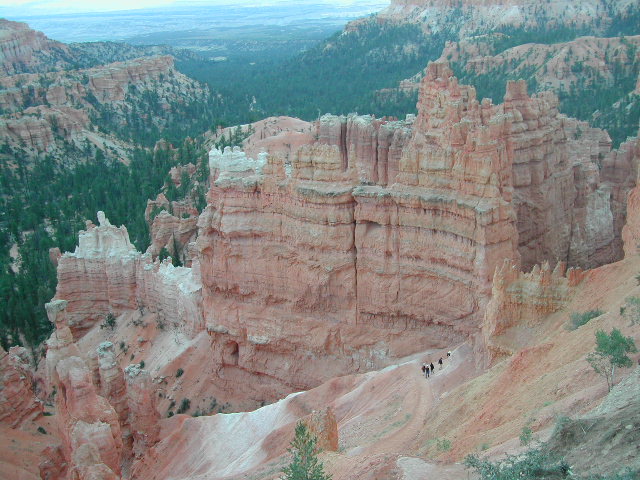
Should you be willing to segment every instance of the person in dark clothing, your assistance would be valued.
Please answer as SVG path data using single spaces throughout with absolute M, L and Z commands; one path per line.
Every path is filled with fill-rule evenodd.
M 428 377 L 428 369 L 429 367 L 425 364 L 427 363 L 423 363 L 421 368 L 422 372 L 425 376 L 426 377 Z
M 451 351 L 448 351 L 447 353 L 447 357 L 451 357 Z
M 442 369 L 443 365 L 443 361 L 442 357 L 441 357 L 438 362 L 440 366 L 440 369 Z
M 430 374 L 430 366 L 428 365 L 426 365 L 426 378 L 429 378 Z
M 435 370 L 435 367 L 433 363 L 431 361 L 430 366 L 430 368 L 432 374 Z

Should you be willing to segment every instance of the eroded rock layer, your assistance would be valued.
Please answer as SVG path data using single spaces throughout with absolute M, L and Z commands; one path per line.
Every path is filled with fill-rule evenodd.
M 125 229 L 112 227 L 101 214 L 99 228 L 89 224 L 75 253 L 60 257 L 57 298 L 68 300 L 68 323 L 75 335 L 82 335 L 92 324 L 129 309 L 150 309 L 173 328 L 184 328 L 192 338 L 206 329 L 210 336 L 209 356 L 218 390 L 256 399 L 273 400 L 292 391 L 312 387 L 337 375 L 380 367 L 400 357 L 430 348 L 440 348 L 473 338 L 478 361 L 487 359 L 487 339 L 510 322 L 501 312 L 515 307 L 519 316 L 537 313 L 538 306 L 547 314 L 566 299 L 565 277 L 558 272 L 547 279 L 547 267 L 511 284 L 522 284 L 521 294 L 504 291 L 489 333 L 484 319 L 496 270 L 506 263 L 517 271 L 545 261 L 588 268 L 621 257 L 626 194 L 635 184 L 638 156 L 635 143 L 613 153 L 606 133 L 558 114 L 556 98 L 550 94 L 529 97 L 524 82 L 510 82 L 503 105 L 477 101 L 474 88 L 458 84 L 446 62 L 430 64 L 421 85 L 418 115 L 401 121 L 367 116 L 323 116 L 316 126 L 315 141 L 272 154 L 261 152 L 253 160 L 238 148 L 210 151 L 211 186 L 205 211 L 199 216 L 197 242 L 187 245 L 193 268 L 178 268 L 154 261 L 132 248 Z M 169 248 L 178 231 L 170 222 L 174 216 L 159 214 L 156 247 Z
M 116 315 L 130 309 L 146 309 L 161 315 L 189 333 L 195 333 L 204 329 L 199 294 L 200 285 L 197 276 L 197 266 L 193 269 L 175 267 L 169 262 L 153 262 L 149 254 L 141 254 L 131 244 L 125 227 L 117 228 L 111 225 L 102 212 L 98 212 L 100 226 L 96 226 L 89 222 L 86 231 L 80 231 L 79 244 L 74 253 L 65 253 L 59 260 L 56 299 L 67 300 L 67 323 L 76 338 L 80 337 L 96 323 L 104 322 L 110 314 Z

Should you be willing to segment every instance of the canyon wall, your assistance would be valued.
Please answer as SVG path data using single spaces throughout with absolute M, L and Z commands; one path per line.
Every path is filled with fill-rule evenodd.
M 491 338 L 512 322 L 505 312 L 515 309 L 540 314 L 532 287 L 520 287 L 521 294 L 497 291 L 493 273 L 509 268 L 528 271 L 535 264 L 565 262 L 574 267 L 590 267 L 618 259 L 622 252 L 621 230 L 626 217 L 626 195 L 635 185 L 638 157 L 635 143 L 611 153 L 607 134 L 558 114 L 556 97 L 547 93 L 529 98 L 524 82 L 509 82 L 504 105 L 476 100 L 474 87 L 460 85 L 445 62 L 431 63 L 422 82 L 417 115 L 400 121 L 369 116 L 323 116 L 316 125 L 314 140 L 283 152 L 259 153 L 254 160 L 238 148 L 210 151 L 211 187 L 207 196 L 207 207 L 197 220 L 197 239 L 182 249 L 189 252 L 193 268 L 175 268 L 167 262 L 152 262 L 151 257 L 180 233 L 182 221 L 167 213 L 156 216 L 153 245 L 145 256 L 134 249 L 124 227 L 115 228 L 100 214 L 100 227 L 89 224 L 76 251 L 59 258 L 57 298 L 68 301 L 67 322 L 77 338 L 111 314 L 148 309 L 173 328 L 185 329 L 191 339 L 204 330 L 210 335 L 207 358 L 215 367 L 216 387 L 231 394 L 242 385 L 254 398 L 275 399 L 287 393 L 316 386 L 331 377 L 381 367 L 398 358 L 431 348 L 443 348 L 473 338 L 479 364 L 485 363 Z M 521 280 L 509 277 L 501 283 L 558 284 L 558 306 L 566 296 L 562 273 L 547 274 L 548 266 Z M 147 213 L 169 204 L 160 197 L 149 204 Z M 194 238 L 192 224 L 179 239 L 180 246 Z M 488 322 L 485 315 L 491 296 L 498 299 Z M 278 141 L 287 143 L 287 133 Z

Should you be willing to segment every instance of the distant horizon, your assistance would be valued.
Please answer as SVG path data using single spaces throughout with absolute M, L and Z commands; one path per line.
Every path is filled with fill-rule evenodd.
M 36 17 L 44 15 L 88 14 L 127 12 L 149 9 L 228 5 L 257 7 L 296 3 L 301 4 L 333 4 L 341 6 L 377 6 L 389 4 L 390 0 L 255 0 L 134 0 L 97 0 L 90 3 L 82 0 L 0 0 L 0 16 L 5 18 L 12 17 Z

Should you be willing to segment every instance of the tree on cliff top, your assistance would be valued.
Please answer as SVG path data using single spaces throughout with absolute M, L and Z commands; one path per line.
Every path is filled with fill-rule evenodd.
M 331 480 L 331 476 L 324 473 L 323 466 L 316 456 L 321 451 L 317 446 L 317 438 L 307 427 L 303 422 L 298 422 L 295 429 L 295 436 L 288 451 L 293 457 L 291 463 L 282 470 L 283 475 L 282 480 Z
M 614 328 L 609 335 L 602 330 L 596 331 L 596 351 L 589 354 L 587 360 L 596 372 L 606 378 L 609 392 L 613 386 L 615 369 L 617 367 L 629 367 L 633 364 L 627 353 L 634 353 L 638 351 L 632 337 L 624 337 L 618 329 Z

